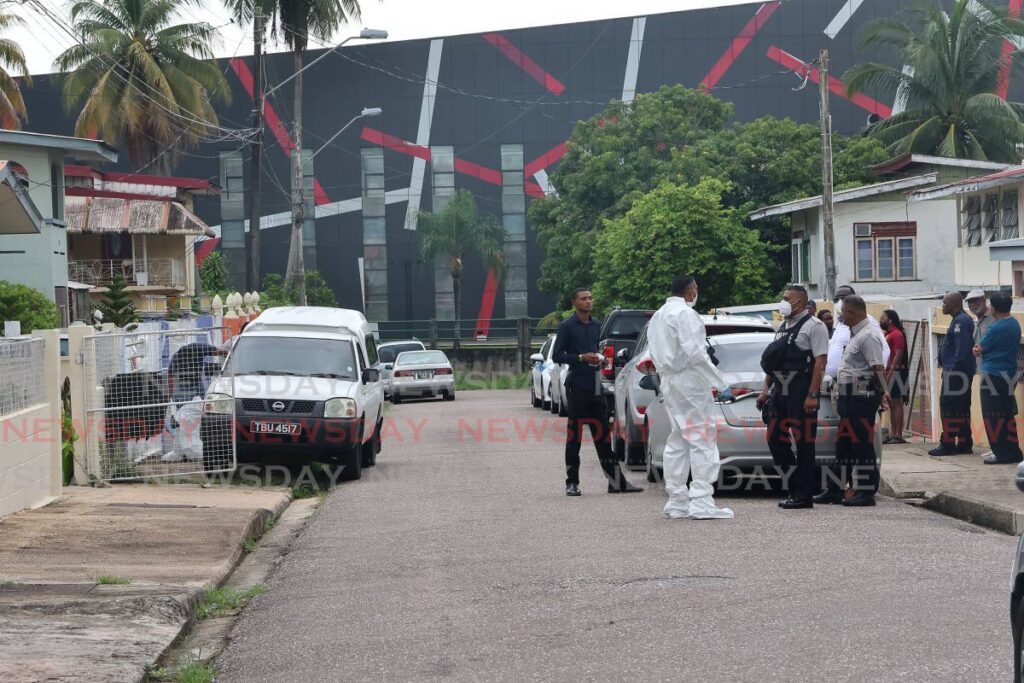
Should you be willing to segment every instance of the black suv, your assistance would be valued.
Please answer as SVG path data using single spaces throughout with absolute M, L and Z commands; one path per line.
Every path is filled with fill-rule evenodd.
M 602 371 L 602 392 L 607 402 L 610 414 L 614 412 L 614 379 L 619 370 L 628 362 L 628 358 L 619 357 L 623 348 L 632 351 L 640 334 L 656 311 L 652 310 L 628 309 L 614 308 L 605 318 L 600 331 L 599 352 L 611 361 L 611 366 Z

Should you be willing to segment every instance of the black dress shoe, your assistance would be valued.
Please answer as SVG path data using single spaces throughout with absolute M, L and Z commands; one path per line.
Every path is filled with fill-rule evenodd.
M 875 506 L 876 504 L 875 495 L 863 492 L 859 492 L 854 494 L 851 498 L 842 501 L 842 506 L 853 507 L 860 507 Z
M 958 454 L 973 454 L 973 449 L 970 445 L 966 447 L 958 447 L 955 452 Z
M 932 449 L 928 451 L 928 455 L 933 456 L 951 456 L 956 454 L 956 450 L 943 447 L 939 445 L 939 447 Z
M 629 493 L 641 492 L 645 489 L 633 485 L 627 481 L 623 480 L 621 487 L 615 487 L 609 483 L 608 488 L 608 494 Z
M 788 498 L 779 502 L 778 506 L 783 509 L 789 510 L 798 509 L 812 509 L 814 504 L 812 500 L 803 500 Z
M 844 497 L 842 493 L 837 491 L 826 491 L 813 497 L 813 502 L 820 504 L 842 504 Z
M 581 496 L 581 492 L 577 484 L 570 484 L 566 486 L 566 492 L 565 492 L 567 496 Z
M 983 459 L 983 463 L 988 465 L 1011 464 L 1017 464 L 1021 461 L 1010 459 L 999 459 L 996 455 L 992 455 L 988 457 Z

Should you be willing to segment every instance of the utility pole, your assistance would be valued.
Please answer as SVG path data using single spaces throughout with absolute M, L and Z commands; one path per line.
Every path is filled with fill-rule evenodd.
M 263 132 L 263 111 L 264 107 L 263 62 L 262 47 L 265 30 L 264 19 L 260 3 L 256 2 L 254 7 L 253 26 L 254 58 L 254 79 L 252 128 L 254 128 L 254 135 L 250 145 L 251 166 L 250 191 L 250 215 L 248 239 L 249 259 L 247 274 L 247 291 L 260 291 L 260 236 L 261 200 L 261 171 Z
M 820 121 L 822 141 L 822 211 L 825 254 L 825 276 L 824 297 L 829 300 L 833 298 L 836 288 L 836 276 L 833 214 L 833 176 L 831 123 L 829 93 L 829 50 L 823 49 L 820 53 L 819 61 L 820 111 Z

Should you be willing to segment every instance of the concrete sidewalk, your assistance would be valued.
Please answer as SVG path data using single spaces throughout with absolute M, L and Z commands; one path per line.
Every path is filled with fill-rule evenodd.
M 1015 483 L 1016 465 L 985 465 L 980 454 L 986 449 L 975 448 L 975 454 L 934 457 L 928 455 L 928 451 L 935 447 L 935 443 L 917 442 L 904 445 L 885 446 L 882 460 L 880 493 L 897 498 L 918 500 L 925 507 L 953 517 L 1015 535 L 1024 533 L 1024 493 L 1017 490 Z
M 0 521 L 0 681 L 121 681 L 142 679 L 147 665 L 154 663 L 190 622 L 203 591 L 221 584 L 243 556 L 245 540 L 261 536 L 266 522 L 279 516 L 292 499 L 289 490 L 226 486 L 172 485 L 118 485 L 111 488 L 66 487 L 62 499 L 48 506 L 15 514 Z M 100 585 L 100 575 L 130 580 L 128 585 Z

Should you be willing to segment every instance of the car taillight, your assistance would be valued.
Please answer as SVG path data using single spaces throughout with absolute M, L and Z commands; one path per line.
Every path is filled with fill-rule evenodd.
M 638 406 L 636 409 L 638 414 L 643 415 L 646 413 L 646 406 Z
M 398 370 L 393 373 L 393 377 L 412 377 L 412 371 L 408 370 Z
M 606 346 L 603 350 L 603 355 L 605 359 L 605 362 L 602 367 L 601 371 L 602 377 L 611 378 L 614 376 L 614 360 L 615 350 L 613 346 Z
M 448 375 L 453 374 L 452 369 L 448 368 L 439 368 L 434 371 L 435 375 Z
M 656 374 L 656 369 L 654 364 L 651 359 L 645 359 L 637 364 L 636 369 L 641 373 L 647 375 Z

